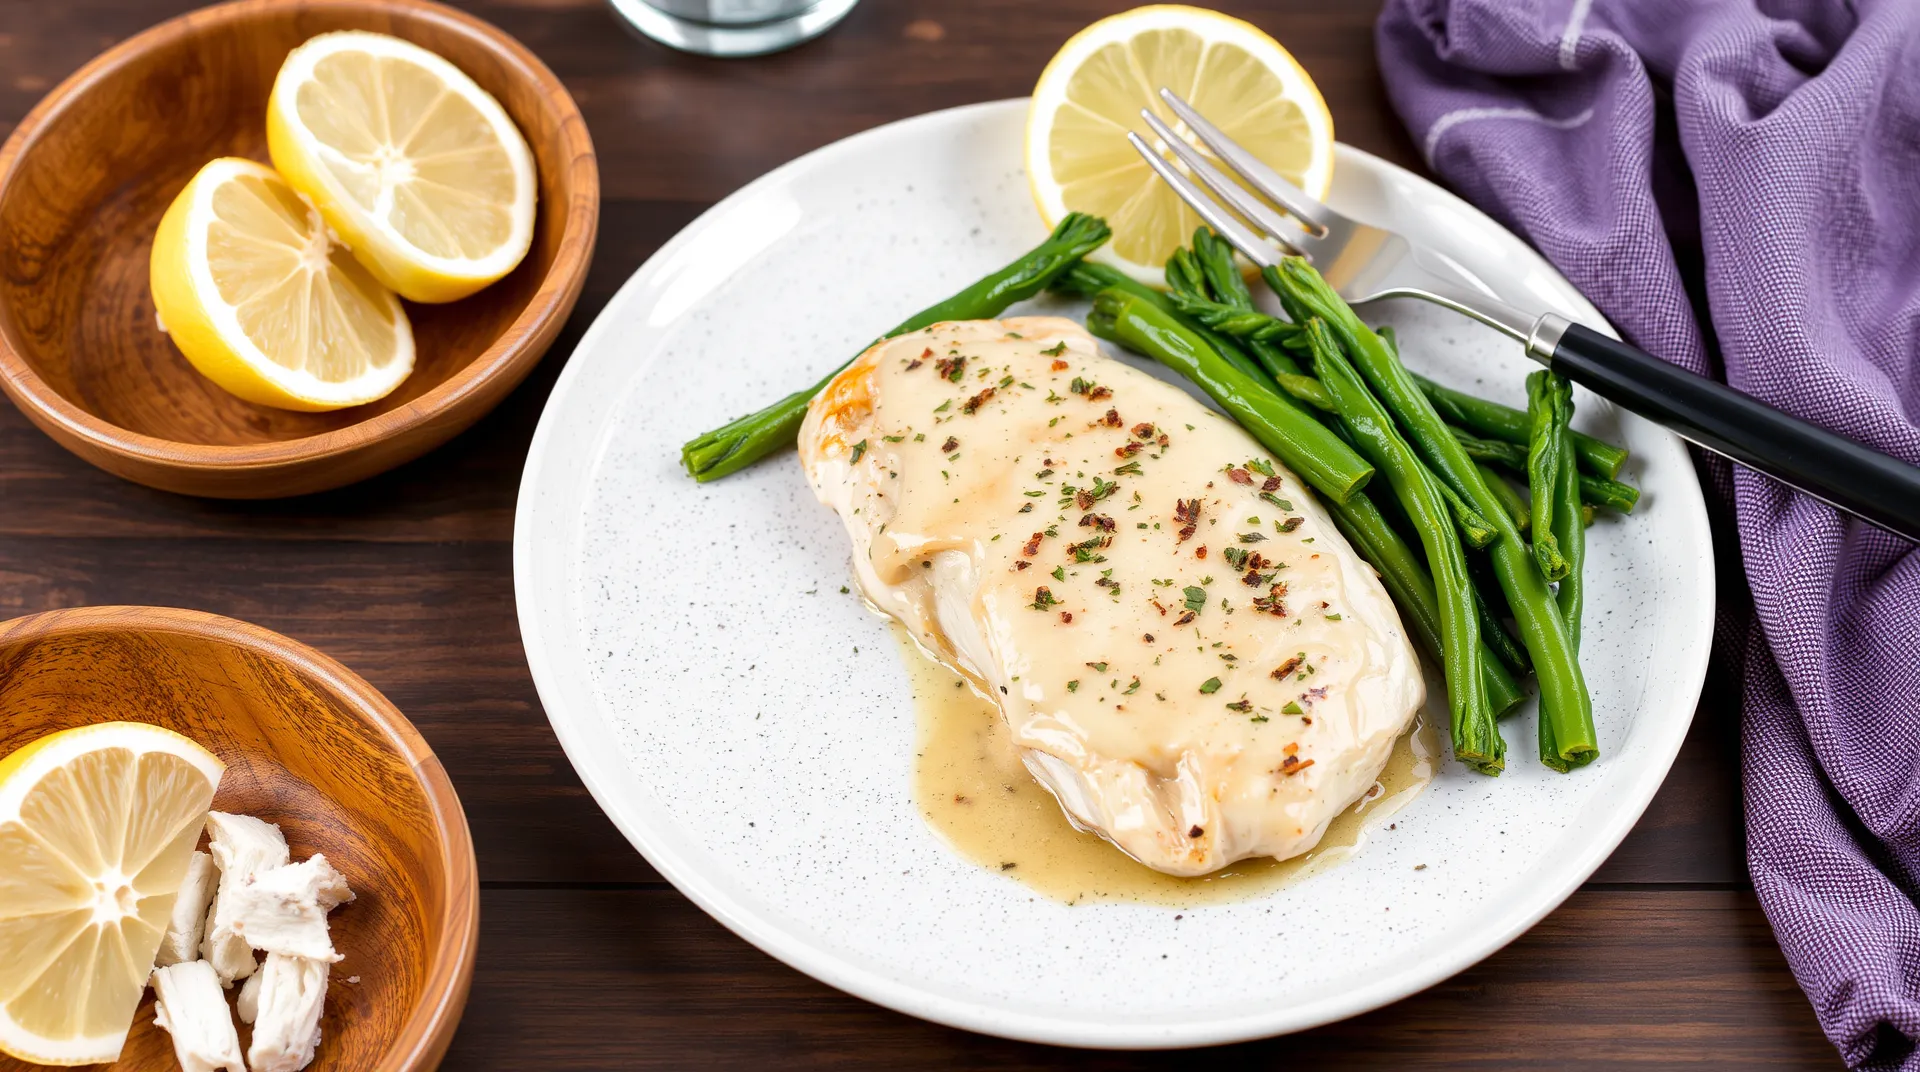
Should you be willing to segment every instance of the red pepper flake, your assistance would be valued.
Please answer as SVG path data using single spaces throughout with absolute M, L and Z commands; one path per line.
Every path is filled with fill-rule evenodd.
M 1314 765 L 1314 760 L 1308 759 L 1303 761 L 1294 755 L 1287 755 L 1280 766 L 1278 773 L 1289 777 Z
M 959 443 L 957 437 L 949 436 L 945 441 L 940 448 L 941 453 L 950 453 L 958 449 Z
M 1103 417 L 1103 423 L 1110 427 L 1122 427 L 1124 422 L 1117 412 L 1117 409 L 1110 408 Z
M 997 392 L 997 387 L 989 386 L 967 400 L 962 407 L 962 413 L 970 415 L 976 413 L 980 406 L 992 398 Z
M 1297 655 L 1288 659 L 1273 671 L 1270 676 L 1281 681 L 1297 670 L 1304 661 L 1304 656 Z M 1292 746 L 1288 746 L 1290 752 Z
M 1198 825 L 1193 825 L 1188 832 L 1188 837 L 1197 839 L 1204 835 L 1204 828 Z
M 1204 560 L 1207 556 L 1208 552 L 1207 546 L 1201 545 L 1196 549 L 1195 556 L 1198 559 Z
M 1154 637 L 1152 633 L 1147 633 L 1142 635 L 1145 643 L 1154 643 Z
M 1245 485 L 1252 483 L 1252 478 L 1250 473 L 1246 470 L 1242 468 L 1230 468 L 1227 473 L 1229 479 L 1236 483 Z
M 1116 448 L 1114 453 L 1121 458 L 1128 458 L 1141 452 L 1144 448 L 1143 444 L 1135 441 L 1131 441 L 1120 447 Z
M 1258 570 L 1250 568 L 1242 578 L 1244 584 L 1253 587 L 1259 587 L 1263 580 L 1262 576 Z
M 1023 570 L 1028 568 L 1032 564 L 1023 558 L 1015 561 L 1014 568 L 1016 570 Z
M 1088 392 L 1087 397 L 1089 401 L 1096 401 L 1111 398 L 1113 393 L 1107 386 L 1095 386 Z
M 1066 370 L 1069 366 L 1069 362 L 1058 359 L 1051 361 L 1050 370 L 1056 372 Z
M 1170 439 L 1167 434 L 1163 433 L 1157 437 L 1156 442 L 1160 447 L 1165 448 L 1170 445 Z
M 1182 525 L 1177 534 L 1177 543 L 1184 542 L 1194 536 L 1201 513 L 1201 502 L 1199 498 L 1177 500 L 1173 518 Z
M 1278 489 L 1282 484 L 1282 480 L 1277 475 L 1266 479 L 1262 485 L 1262 491 L 1268 492 L 1272 492 Z
M 1073 613 L 1066 611 L 1062 611 L 1060 614 L 1060 618 L 1063 624 L 1071 624 L 1073 621 Z
M 1197 615 L 1194 611 L 1189 610 L 1183 612 L 1180 617 L 1175 620 L 1175 626 L 1186 625 L 1195 619 Z
M 966 360 L 965 356 L 957 355 L 939 359 L 936 363 L 936 370 L 940 376 L 956 383 L 960 382 L 963 377 Z
M 1132 430 L 1132 435 L 1137 438 L 1143 440 L 1151 440 L 1155 433 L 1155 426 L 1151 423 L 1144 422 L 1134 426 Z
M 1280 524 L 1279 529 L 1282 533 L 1290 533 L 1297 529 L 1304 521 L 1303 517 L 1296 516 L 1290 517 L 1284 522 Z
M 1291 756 L 1297 753 L 1298 749 L 1298 742 L 1289 742 L 1283 749 L 1283 755 Z
M 1283 618 L 1288 615 L 1283 600 L 1287 592 L 1287 584 L 1283 582 L 1276 582 L 1270 587 L 1268 595 L 1256 598 L 1251 602 L 1256 610 L 1263 611 Z
M 1079 527 L 1094 527 L 1108 533 L 1114 532 L 1117 526 L 1115 522 L 1111 517 L 1095 514 L 1086 514 L 1079 521 Z
M 1037 554 L 1041 543 L 1045 536 L 1044 532 L 1034 532 L 1021 550 L 1023 555 L 1030 558 Z

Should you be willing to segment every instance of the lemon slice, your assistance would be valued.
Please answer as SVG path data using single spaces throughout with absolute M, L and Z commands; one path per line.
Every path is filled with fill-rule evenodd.
M 400 301 L 332 240 L 320 214 L 270 168 L 250 161 L 223 157 L 204 166 L 168 209 L 156 234 L 150 267 L 152 293 L 161 323 L 193 365 L 222 388 L 248 401 L 293 410 L 322 411 L 366 403 L 387 395 L 411 372 L 414 360 L 413 334 Z
M 534 161 L 524 139 L 498 102 L 451 63 L 420 47 L 386 35 L 348 30 L 317 36 L 291 52 L 278 73 L 268 106 L 268 139 L 272 161 L 291 184 L 314 200 L 327 221 L 375 276 L 408 300 L 445 303 L 465 296 L 508 274 L 526 254 L 532 238 L 536 189 Z
M 123 1046 L 224 765 L 208 751 L 183 736 L 144 723 L 112 722 L 71 729 L 42 738 L 0 761 L 0 1052 L 41 1064 L 77 1065 L 116 1060 Z
M 1026 133 L 1026 165 L 1035 200 L 1049 228 L 1072 210 L 1103 216 L 1113 228 L 1114 239 L 1094 256 L 1146 282 L 1160 282 L 1165 261 L 1201 222 L 1149 168 L 1124 137 L 1132 129 L 1151 143 L 1158 140 L 1138 114 L 1145 106 L 1193 144 L 1200 145 L 1158 97 L 1160 87 L 1171 89 L 1247 150 L 1313 197 L 1324 197 L 1331 181 L 1334 147 L 1333 123 L 1320 92 L 1295 59 L 1272 38 L 1248 23 L 1212 11 L 1177 5 L 1141 7 L 1094 23 L 1067 41 L 1043 72 L 1033 94 Z

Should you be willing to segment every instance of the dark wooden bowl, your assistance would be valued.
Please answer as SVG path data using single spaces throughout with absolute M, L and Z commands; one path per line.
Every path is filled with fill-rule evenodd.
M 97 607 L 41 613 L 0 624 L 0 758 L 45 734 L 83 724 L 127 719 L 156 724 L 187 735 L 228 764 L 213 806 L 280 824 L 296 861 L 320 851 L 345 875 L 358 898 L 330 916 L 332 943 L 347 958 L 333 968 L 314 1069 L 422 1070 L 436 1068 L 455 1031 L 467 998 L 477 942 L 478 906 L 475 856 L 464 815 L 446 772 L 412 725 L 380 693 L 339 663 L 297 642 L 246 623 L 194 611 L 144 607 Z M 168 1034 L 153 1025 L 151 996 L 147 997 L 115 1070 L 177 1070 Z M 0 1070 L 36 1068 L 0 1054 Z
M 423 0 L 242 0 L 181 16 L 127 40 L 89 63 L 38 104 L 0 149 L 0 387 L 33 422 L 82 458 L 122 477 L 166 490 L 225 498 L 268 498 L 313 492 L 357 481 L 419 456 L 471 425 L 522 380 L 554 340 L 578 297 L 594 245 L 598 215 L 598 171 L 584 120 L 558 79 L 524 47 L 481 20 Z M 461 302 L 409 307 L 417 348 L 416 370 L 391 396 L 364 406 L 313 415 L 258 406 L 229 395 L 196 372 L 157 326 L 148 284 L 149 251 L 158 220 L 179 190 L 210 159 L 231 154 L 267 162 L 264 114 L 273 79 L 287 52 L 318 33 L 344 29 L 373 30 L 408 39 L 449 59 L 499 100 L 527 138 L 539 170 L 539 207 L 532 249 L 511 275 Z

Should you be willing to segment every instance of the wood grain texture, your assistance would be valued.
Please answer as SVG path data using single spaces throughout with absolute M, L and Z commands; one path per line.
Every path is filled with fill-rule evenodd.
M 190 611 L 111 606 L 49 612 L 0 623 L 0 756 L 54 731 L 101 722 L 129 720 L 161 725 L 196 741 L 227 763 L 213 806 L 279 824 L 297 860 L 322 851 L 356 891 L 355 902 L 329 919 L 332 943 L 349 956 L 335 974 L 360 978 L 331 990 L 322 1022 L 321 1067 L 436 1068 L 464 1009 L 474 963 L 478 888 L 472 849 L 460 803 L 438 761 L 405 717 L 364 681 L 330 658 L 257 626 Z M 115 1069 L 176 1069 L 170 1040 L 152 1024 L 149 1001 Z M 0 1057 L 0 1068 L 32 1067 Z
M 1750 894 L 1718 891 L 1583 892 L 1512 945 L 1459 976 L 1385 1009 L 1299 1035 L 1202 1051 L 1139 1054 L 1078 1052 L 989 1038 L 917 1021 L 834 991 L 739 942 L 669 889 L 623 891 L 489 890 L 486 894 L 480 965 L 470 1015 L 448 1057 L 449 1068 L 662 1069 L 773 1067 L 784 1069 L 1177 1069 L 1184 1068 L 1393 1069 L 1830 1068 L 1835 1064 L 1797 987 L 1792 983 Z
M 242 0 L 177 18 L 114 47 L 61 84 L 18 125 L 0 152 L 0 386 L 35 424 L 90 462 L 131 480 L 174 491 L 233 498 L 276 498 L 345 485 L 415 457 L 462 430 L 504 398 L 539 360 L 559 332 L 583 285 L 597 227 L 599 189 L 587 128 L 564 87 L 534 55 L 481 21 L 421 0 Z M 152 237 L 161 215 L 202 164 L 221 155 L 265 160 L 265 104 L 285 54 L 318 32 L 367 29 L 407 38 L 450 59 L 499 100 L 528 139 L 539 171 L 539 208 L 532 249 L 506 279 L 459 303 L 408 306 L 417 350 L 415 371 L 392 394 L 372 404 L 326 413 L 299 413 L 243 402 L 196 373 L 156 324 L 147 278 Z
M 318 647 L 360 672 L 410 716 L 449 770 L 472 824 L 482 879 L 482 939 L 473 993 L 445 1068 L 1161 1068 L 1203 1061 L 1259 1068 L 1837 1067 L 1745 886 L 1735 716 L 1714 686 L 1666 783 L 1641 822 L 1588 887 L 1506 950 L 1442 986 L 1361 1018 L 1274 1042 L 1184 1055 L 1091 1054 L 1006 1043 L 920 1023 L 834 992 L 757 953 L 666 887 L 595 808 L 556 745 L 526 673 L 515 624 L 508 543 L 523 454 L 550 386 L 579 335 L 622 281 L 682 225 L 737 186 L 794 156 L 871 125 L 939 108 L 1026 93 L 1050 53 L 1076 28 L 1129 5 L 1115 0 L 865 0 L 830 36 L 784 55 L 739 64 L 698 59 L 632 40 L 597 0 L 464 0 L 460 5 L 515 36 L 551 68 L 579 103 L 604 167 L 600 238 L 579 304 L 551 355 L 493 414 L 433 453 L 378 477 L 324 495 L 257 503 L 193 500 L 127 484 L 92 469 L 0 406 L 0 616 L 97 601 L 189 605 L 251 619 Z M 1215 4 L 1280 36 L 1322 85 L 1343 140 L 1417 170 L 1421 161 L 1387 105 L 1371 51 L 1375 2 L 1229 0 Z M 192 6 L 189 0 L 64 0 L 0 5 L 0 132 L 99 50 Z

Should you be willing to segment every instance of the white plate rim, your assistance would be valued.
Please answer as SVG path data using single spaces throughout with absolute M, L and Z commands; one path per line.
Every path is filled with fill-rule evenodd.
M 888 1008 L 941 1024 L 1016 1040 L 1098 1049 L 1157 1049 L 1215 1045 L 1287 1034 L 1356 1016 L 1410 996 L 1463 971 L 1503 948 L 1560 905 L 1603 864 L 1640 819 L 1671 768 L 1695 713 L 1707 671 L 1711 643 L 1691 644 L 1676 676 L 1691 686 L 1669 696 L 1668 709 L 1684 713 L 1657 726 L 1653 753 L 1603 820 L 1589 826 L 1584 851 L 1554 868 L 1559 880 L 1535 893 L 1528 904 L 1498 914 L 1481 939 L 1326 998 L 1263 1013 L 1163 1024 L 1100 1022 L 1021 1013 L 982 1002 L 959 1000 L 888 978 L 792 935 L 770 916 L 725 893 L 676 851 L 671 832 L 653 828 L 630 799 L 614 791 L 633 782 L 617 751 L 588 737 L 606 727 L 566 716 L 569 686 L 559 663 L 567 657 L 566 594 L 540 584 L 540 561 L 527 521 L 537 516 L 565 403 L 585 369 L 573 356 L 594 351 L 626 298 L 736 208 L 794 175 L 865 145 L 925 125 L 965 123 L 984 111 L 1027 107 L 1027 98 L 1010 98 L 939 110 L 883 124 L 813 150 L 757 178 L 709 208 L 653 253 L 612 296 L 577 345 L 549 395 L 526 457 L 515 513 L 513 558 L 516 606 L 525 654 L 542 706 L 569 761 L 602 811 L 660 874 L 710 916 L 762 951 L 828 985 Z M 1517 243 L 1511 232 L 1451 192 L 1384 159 L 1342 143 L 1338 151 L 1426 192 Z M 1691 513 L 1690 526 L 1705 533 L 1709 524 L 1696 473 L 1688 466 L 1684 475 L 1691 495 L 1673 497 L 1663 508 Z M 1543 257 L 1539 269 L 1574 299 L 1577 318 L 1615 335 L 1600 313 Z M 1715 608 L 1710 597 L 1680 629 L 1681 635 L 1711 638 Z M 1714 567 L 1711 542 L 1701 541 L 1695 568 L 1710 578 Z M 549 630 L 547 614 L 560 613 Z

